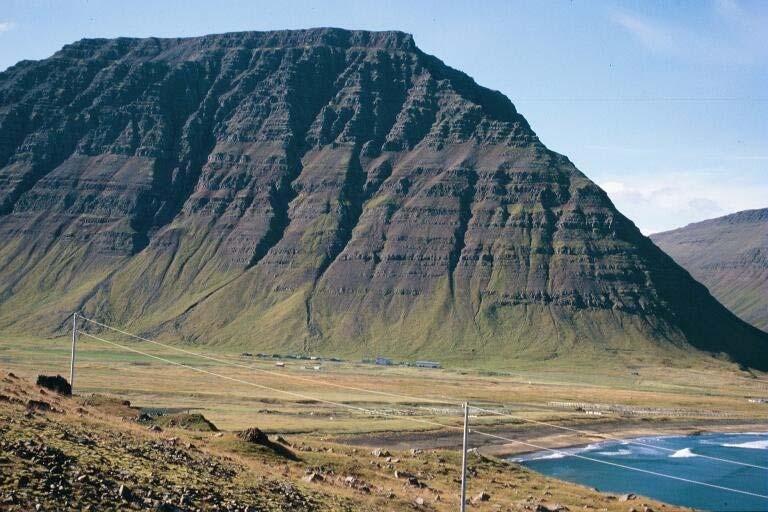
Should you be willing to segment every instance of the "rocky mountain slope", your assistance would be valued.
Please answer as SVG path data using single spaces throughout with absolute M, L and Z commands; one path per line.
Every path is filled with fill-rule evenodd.
M 705 284 L 713 295 L 739 317 L 768 333 L 768 208 L 740 212 L 718 218 L 692 224 L 679 229 L 652 235 L 652 240 L 701 283 Z
M 605 194 L 565 157 L 547 149 L 505 96 L 477 85 L 472 79 L 419 50 L 409 34 L 316 29 L 297 31 L 231 33 L 194 38 L 82 40 L 39 62 L 23 61 L 0 76 L 0 329 L 26 334 L 62 332 L 72 310 L 168 339 L 300 352 L 413 356 L 484 360 L 502 364 L 516 358 L 597 357 L 608 352 L 634 358 L 683 356 L 693 348 L 726 355 L 744 364 L 768 368 L 768 336 L 736 319 L 619 213 Z

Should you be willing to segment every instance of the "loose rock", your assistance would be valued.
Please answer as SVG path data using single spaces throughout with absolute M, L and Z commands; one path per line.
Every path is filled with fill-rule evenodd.
M 63 377 L 59 375 L 53 376 L 39 375 L 36 382 L 38 386 L 48 389 L 62 395 L 71 396 L 72 392 L 70 383 Z
M 323 481 L 324 477 L 318 473 L 314 472 L 313 472 L 301 478 L 304 481 L 310 483 Z
M 489 501 L 491 496 L 487 493 L 485 492 L 481 492 L 473 497 L 471 500 L 472 503 L 475 504 L 482 502 Z
M 267 435 L 265 434 L 259 429 L 255 427 L 252 427 L 238 433 L 238 437 L 242 440 L 250 443 L 263 445 L 268 444 L 269 440 Z

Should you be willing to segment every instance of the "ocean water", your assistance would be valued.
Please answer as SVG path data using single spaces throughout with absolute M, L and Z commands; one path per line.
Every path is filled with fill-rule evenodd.
M 756 433 L 706 434 L 694 436 L 668 436 L 633 439 L 653 447 L 616 442 L 593 444 L 585 447 L 562 450 L 566 453 L 538 452 L 511 459 L 543 474 L 613 493 L 633 493 L 650 497 L 669 503 L 705 510 L 737 512 L 768 511 L 768 499 L 723 490 L 638 472 L 574 457 L 573 454 L 645 470 L 768 496 L 768 470 L 731 464 L 700 457 L 704 455 L 768 467 L 768 432 Z

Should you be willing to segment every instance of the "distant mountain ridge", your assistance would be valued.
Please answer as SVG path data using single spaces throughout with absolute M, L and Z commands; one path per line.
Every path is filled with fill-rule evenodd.
M 0 329 L 6 332 L 52 334 L 66 330 L 66 317 L 74 310 L 151 335 L 193 342 L 288 352 L 416 356 L 503 365 L 512 360 L 579 359 L 585 361 L 684 357 L 695 349 L 726 355 L 745 365 L 768 367 L 768 336 L 736 319 L 614 208 L 607 195 L 565 157 L 547 149 L 505 95 L 479 86 L 469 77 L 421 51 L 405 33 L 314 29 L 293 31 L 247 32 L 175 39 L 103 39 L 78 41 L 40 62 L 23 61 L 0 74 Z
M 652 240 L 692 274 L 694 278 L 706 285 L 712 294 L 739 317 L 768 333 L 768 208 L 742 211 L 725 216 L 696 223 L 671 231 L 651 235 Z

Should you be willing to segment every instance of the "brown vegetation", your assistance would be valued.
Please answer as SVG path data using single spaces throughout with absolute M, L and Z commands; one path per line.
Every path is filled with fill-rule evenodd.
M 192 511 L 197 510 L 243 511 L 248 510 L 456 510 L 458 454 L 452 450 L 389 450 L 385 453 L 298 435 L 266 440 L 296 452 L 301 458 L 289 458 L 270 450 L 244 449 L 243 445 L 256 446 L 231 433 L 205 433 L 176 428 L 148 428 L 114 413 L 114 404 L 88 397 L 69 398 L 58 395 L 40 395 L 40 389 L 5 373 L 0 387 L 0 429 L 0 506 L 5 510 L 97 510 L 119 508 Z M 543 477 L 517 466 L 474 454 L 470 458 L 469 474 L 473 491 L 472 509 L 526 511 L 596 509 L 627 512 L 627 504 L 613 497 Z M 29 411 L 24 404 L 33 399 L 50 405 L 46 410 Z M 632 504 L 660 509 L 664 506 L 642 498 L 632 498 Z M 264 442 L 264 434 L 254 437 Z

